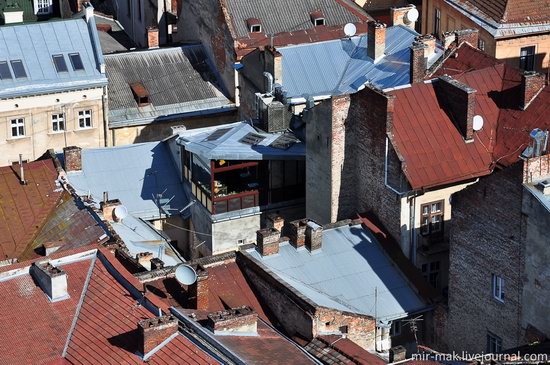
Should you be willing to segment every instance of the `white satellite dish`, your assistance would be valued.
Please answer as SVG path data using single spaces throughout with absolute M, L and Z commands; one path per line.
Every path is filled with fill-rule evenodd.
M 484 124 L 484 121 L 482 116 L 480 115 L 475 115 L 473 118 L 473 129 L 474 131 L 478 131 L 482 129 Z
M 357 30 L 355 25 L 352 23 L 347 23 L 344 27 L 344 32 L 347 37 L 351 37 L 355 36 Z
M 119 205 L 115 207 L 113 211 L 113 215 L 116 222 L 120 221 L 124 219 L 128 216 L 128 212 L 127 208 L 123 205 Z
M 195 271 L 191 266 L 182 264 L 177 267 L 175 274 L 176 278 L 178 282 L 184 285 L 190 285 L 194 283 L 197 279 L 197 275 Z
M 415 8 L 408 10 L 404 17 L 404 21 L 408 24 L 413 23 L 417 21 L 419 17 L 419 13 L 417 9 Z

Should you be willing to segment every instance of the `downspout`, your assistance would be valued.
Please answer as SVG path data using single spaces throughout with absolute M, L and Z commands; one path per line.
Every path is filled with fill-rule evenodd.
M 104 146 L 107 147 L 109 146 L 108 139 L 109 141 L 109 137 L 108 104 L 108 90 L 107 86 L 103 87 L 102 103 L 103 113 L 104 135 Z M 114 137 L 113 139 L 113 147 L 114 145 Z
M 411 263 L 416 266 L 416 259 L 417 241 L 415 221 L 416 203 L 416 199 L 417 195 L 415 191 L 410 201 L 410 220 L 409 224 L 410 236 L 410 249 L 411 251 L 409 255 Z

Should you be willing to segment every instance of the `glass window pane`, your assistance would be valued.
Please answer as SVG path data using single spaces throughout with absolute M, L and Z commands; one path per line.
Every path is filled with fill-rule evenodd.
M 0 62 L 0 80 L 12 79 L 12 75 L 7 62 Z
M 10 62 L 15 76 L 15 78 L 26 78 L 27 76 L 24 66 L 21 60 L 14 60 Z
M 58 73 L 64 72 L 68 72 L 68 70 L 67 65 L 63 56 L 64 55 L 53 55 L 53 61 L 55 66 Z
M 84 70 L 84 68 L 80 55 L 77 53 L 73 54 L 71 54 L 69 55 L 72 66 L 74 71 L 83 70 Z

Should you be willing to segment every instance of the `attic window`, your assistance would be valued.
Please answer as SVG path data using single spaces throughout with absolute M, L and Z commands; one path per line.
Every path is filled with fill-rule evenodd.
M 54 55 L 52 56 L 53 60 L 57 73 L 68 72 L 67 64 L 66 63 L 63 55 L 59 54 L 60 55 Z
M 0 63 L 0 80 L 3 80 L 12 79 L 12 75 L 7 62 L 3 61 L 1 62 Z
M 135 99 L 139 107 L 144 106 L 149 104 L 150 103 L 149 99 L 149 95 L 146 89 L 142 83 L 138 82 L 130 84 L 130 87 L 133 93 Z
M 250 33 L 258 33 L 262 32 L 262 28 L 260 20 L 255 18 L 250 18 L 248 19 L 247 20 L 247 25 Z
M 23 64 L 21 60 L 12 60 L 11 63 L 12 69 L 15 76 L 15 78 L 27 78 L 27 75 Z
M 261 135 L 251 132 L 241 138 L 239 142 L 244 143 L 242 144 L 256 145 L 260 143 L 265 137 Z
M 322 12 L 320 11 L 315 11 L 310 14 L 311 20 L 314 26 L 326 25 L 325 24 L 325 18 Z
M 72 53 L 74 54 L 69 54 L 69 57 L 74 71 L 77 71 L 84 70 L 84 68 L 81 57 L 80 57 L 79 53 Z

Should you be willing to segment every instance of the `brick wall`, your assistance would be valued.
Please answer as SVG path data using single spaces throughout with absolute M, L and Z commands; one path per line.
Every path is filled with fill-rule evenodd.
M 477 183 L 456 194 L 453 200 L 453 218 L 450 237 L 449 302 L 448 322 L 446 326 L 447 342 L 451 350 L 477 352 L 486 351 L 486 338 L 488 331 L 502 338 L 503 348 L 511 348 L 519 345 L 521 334 L 519 324 L 522 265 L 524 252 L 521 246 L 522 218 L 521 210 L 522 190 L 522 167 L 519 163 L 504 170 L 496 171 L 491 175 L 482 179 Z M 492 273 L 505 279 L 505 302 L 501 303 L 492 297 Z
M 530 183 L 534 180 L 536 180 L 550 176 L 550 153 L 542 156 L 528 159 L 524 164 L 523 173 L 523 183 Z

